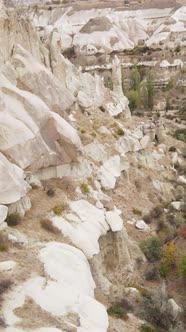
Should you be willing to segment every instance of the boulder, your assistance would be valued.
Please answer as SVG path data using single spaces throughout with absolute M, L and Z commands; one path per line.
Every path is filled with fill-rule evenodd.
M 176 210 L 180 210 L 181 206 L 182 203 L 179 201 L 173 201 L 175 202 L 171 202 L 171 206 Z
M 181 309 L 175 301 L 174 299 L 169 299 L 168 302 L 168 306 L 170 315 L 171 315 L 173 320 L 175 321 L 177 318 L 177 317 L 181 311 Z
M 184 176 L 179 176 L 177 182 L 178 180 L 178 183 L 186 184 L 186 177 Z
M 27 192 L 30 188 L 28 184 L 25 182 L 24 177 L 24 173 L 21 168 L 7 160 L 1 152 L 0 154 L 0 184 L 1 182 L 0 191 L 0 203 L 3 204 L 10 204 L 18 201 L 23 197 L 25 196 Z
M 116 213 L 113 211 L 109 211 L 105 213 L 107 223 L 108 223 L 110 227 L 113 232 L 118 231 L 120 231 L 121 230 L 123 226 L 123 222 L 121 217 Z
M 136 221 L 135 227 L 140 230 L 143 231 L 148 231 L 150 229 L 148 225 L 142 220 L 137 220 L 139 221 Z

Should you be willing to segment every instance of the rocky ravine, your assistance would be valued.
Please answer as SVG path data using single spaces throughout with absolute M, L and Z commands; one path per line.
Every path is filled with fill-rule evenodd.
M 121 299 L 126 292 L 127 284 L 142 280 L 139 274 L 137 262 L 145 259 L 137 243 L 140 238 L 155 231 L 138 220 L 134 220 L 133 209 L 136 205 L 148 212 L 159 200 L 172 198 L 174 190 L 172 182 L 177 176 L 173 163 L 184 163 L 181 151 L 183 144 L 174 140 L 165 130 L 161 119 L 155 124 L 150 120 L 131 117 L 127 99 L 123 94 L 121 84 L 121 70 L 119 61 L 116 56 L 112 64 L 113 92 L 105 88 L 100 77 L 84 73 L 62 55 L 59 40 L 59 35 L 50 22 L 50 38 L 43 42 L 29 16 L 22 15 L 2 3 L 0 14 L 0 165 L 0 208 L 1 236 L 7 238 L 8 251 L 1 251 L 0 272 L 3 280 L 10 279 L 14 282 L 2 301 L 1 312 L 1 330 L 8 332 L 34 331 L 39 332 L 76 332 L 137 331 L 141 324 L 140 320 L 131 314 L 126 322 L 111 318 L 110 325 L 106 309 L 113 301 Z M 15 228 L 6 226 L 5 220 L 7 215 L 17 211 L 22 218 L 22 222 Z M 167 151 L 172 144 L 177 146 L 177 154 Z M 46 222 L 52 233 L 41 227 L 43 219 Z M 140 193 L 136 183 L 140 178 L 142 188 Z M 177 182 L 185 182 L 185 177 L 178 177 Z M 44 26 L 47 32 L 48 20 Z M 159 143 L 155 145 L 155 136 Z

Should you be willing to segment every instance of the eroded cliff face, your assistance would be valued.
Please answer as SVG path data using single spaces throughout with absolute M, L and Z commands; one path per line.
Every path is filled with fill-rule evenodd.
M 106 88 L 99 76 L 85 73 L 78 69 L 61 54 L 63 39 L 52 20 L 48 31 L 48 17 L 44 18 L 44 12 L 40 18 L 45 27 L 46 38 L 40 38 L 38 32 L 34 26 L 38 13 L 30 12 L 27 18 L 13 8 L 8 8 L 2 5 L 0 24 L 0 177 L 0 217 L 1 235 L 5 237 L 10 251 L 1 252 L 0 270 L 4 278 L 14 278 L 14 283 L 3 302 L 1 307 L 2 327 L 6 332 L 30 331 L 41 332 L 106 332 L 109 328 L 109 321 L 106 309 L 113 301 L 121 299 L 128 284 L 140 278 L 138 274 L 138 262 L 146 261 L 137 243 L 139 234 L 149 234 L 154 231 L 143 222 L 137 225 L 137 220 L 132 220 L 134 199 L 147 211 L 162 197 L 172 197 L 174 190 L 171 182 L 175 177 L 175 170 L 172 166 L 174 156 L 167 149 L 176 141 L 172 138 L 167 142 L 167 134 L 161 121 L 153 125 L 151 120 L 131 118 L 128 102 L 121 87 L 121 71 L 119 59 L 115 57 L 112 64 L 113 80 L 113 91 Z M 16 211 L 22 216 L 22 223 L 15 228 L 6 227 L 6 215 Z M 136 318 L 130 318 L 128 322 L 122 322 L 121 326 L 129 331 L 137 330 L 142 322 Z M 140 178 L 146 189 L 140 193 L 136 183 Z M 176 162 L 183 163 L 182 153 L 178 152 Z M 155 145 L 155 135 L 159 140 L 160 145 Z M 177 150 L 181 152 L 182 142 Z M 115 323 L 110 321 L 112 330 Z M 51 15 L 57 15 L 56 11 Z M 34 24 L 30 18 L 34 18 Z

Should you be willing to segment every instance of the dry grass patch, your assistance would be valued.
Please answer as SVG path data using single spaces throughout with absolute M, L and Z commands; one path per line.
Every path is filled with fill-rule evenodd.
M 41 227 L 47 231 L 52 233 L 54 234 L 58 234 L 59 232 L 59 230 L 53 225 L 52 221 L 46 218 L 44 220 L 43 218 L 40 222 Z

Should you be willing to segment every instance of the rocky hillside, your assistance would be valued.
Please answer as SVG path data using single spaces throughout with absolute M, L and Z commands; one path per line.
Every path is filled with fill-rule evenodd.
M 89 9 L 84 2 L 42 3 L 31 5 L 2 1 L 0 5 L 0 314 L 0 331 L 7 332 L 158 332 L 184 332 L 186 328 L 186 296 L 184 286 L 186 274 L 186 205 L 185 192 L 186 186 L 185 167 L 186 147 L 184 105 L 186 9 L 180 2 L 171 1 L 163 8 L 154 2 L 116 4 L 115 8 L 109 7 L 106 0 L 99 10 L 95 2 L 89 2 Z M 169 84 L 170 77 L 182 82 L 179 91 L 175 85 L 154 94 L 154 80 L 152 90 L 146 73 L 138 79 L 139 61 L 147 62 L 145 50 L 154 50 L 157 62 L 154 66 L 154 73 L 159 70 Z M 167 100 L 170 92 L 179 106 L 178 113 L 167 117 L 168 106 L 163 98 Z M 148 107 L 139 112 L 144 96 L 141 91 L 148 92 Z M 141 98 L 137 106 L 131 103 L 131 91 Z M 127 80 L 134 83 L 133 90 L 125 92 Z M 179 46 L 179 59 L 170 52 Z M 127 56 L 131 65 L 125 66 Z M 164 59 L 159 55 L 164 51 Z

